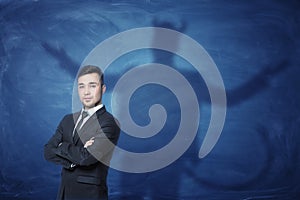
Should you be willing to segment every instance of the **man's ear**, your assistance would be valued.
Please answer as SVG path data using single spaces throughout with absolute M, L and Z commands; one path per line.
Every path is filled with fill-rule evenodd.
M 104 83 L 102 86 L 102 94 L 104 94 L 106 90 L 106 85 Z

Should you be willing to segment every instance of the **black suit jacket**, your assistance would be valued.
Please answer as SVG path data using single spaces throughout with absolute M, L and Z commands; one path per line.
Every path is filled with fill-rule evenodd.
M 46 160 L 50 161 L 63 166 L 61 176 L 62 176 L 60 189 L 57 198 L 60 199 L 72 200 L 77 199 L 107 199 L 107 186 L 106 182 L 109 163 L 113 152 L 114 147 L 117 143 L 119 137 L 120 131 L 119 125 L 115 118 L 103 107 L 93 114 L 78 132 L 79 137 L 73 137 L 73 130 L 80 113 L 70 114 L 65 116 L 60 123 L 55 133 L 44 147 L 44 156 Z M 93 136 L 95 139 L 94 143 L 86 149 L 84 146 L 85 142 L 92 138 Z

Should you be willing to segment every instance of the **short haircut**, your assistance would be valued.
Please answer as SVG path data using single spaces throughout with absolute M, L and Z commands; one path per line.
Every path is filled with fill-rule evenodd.
M 99 76 L 100 80 L 99 80 L 102 86 L 104 83 L 104 76 L 102 71 L 99 67 L 92 65 L 86 65 L 82 67 L 79 72 L 77 76 L 77 81 L 78 79 L 78 78 L 84 75 L 93 73 L 97 73 Z

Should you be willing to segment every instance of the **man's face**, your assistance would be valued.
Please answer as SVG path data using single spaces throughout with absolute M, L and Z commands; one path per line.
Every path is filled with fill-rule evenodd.
M 85 109 L 89 109 L 94 107 L 97 105 L 95 104 L 101 103 L 102 97 L 102 95 L 105 91 L 105 85 L 101 86 L 100 79 L 99 75 L 96 73 L 91 73 L 79 77 L 78 80 L 78 91 L 79 97 Z

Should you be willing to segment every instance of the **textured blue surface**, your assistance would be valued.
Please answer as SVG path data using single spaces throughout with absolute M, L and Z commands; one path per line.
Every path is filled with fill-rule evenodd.
M 43 160 L 43 145 L 54 132 L 57 125 L 63 115 L 72 111 L 72 93 L 74 78 L 81 63 L 90 51 L 103 40 L 119 32 L 138 27 L 157 26 L 177 30 L 193 38 L 204 47 L 214 60 L 222 75 L 226 89 L 228 100 L 228 110 L 224 129 L 220 139 L 211 153 L 202 160 L 197 157 L 199 149 L 209 122 L 210 112 L 209 95 L 200 74 L 184 61 L 164 52 L 154 51 L 150 55 L 145 51 L 129 54 L 113 63 L 121 67 L 108 67 L 106 76 L 108 91 L 107 96 L 104 100 L 110 110 L 110 93 L 116 81 L 128 69 L 142 63 L 157 62 L 173 66 L 184 66 L 178 68 L 191 84 L 199 98 L 201 113 L 200 127 L 196 139 L 186 153 L 179 159 L 166 168 L 153 172 L 142 174 L 132 174 L 111 170 L 109 175 L 110 199 L 279 199 L 300 199 L 300 93 L 300 58 L 300 1 L 259 1 L 191 1 L 154 1 L 150 0 L 134 1 L 34 1 L 10 1 L 0 0 L 0 146 L 0 199 L 54 199 L 58 188 L 60 172 L 60 168 Z M 156 85 L 149 85 L 139 89 L 132 98 L 131 107 L 132 114 L 137 123 L 143 125 L 148 123 L 147 113 L 150 105 L 157 103 L 164 105 L 169 115 L 163 137 L 158 135 L 143 141 L 132 138 L 123 133 L 120 139 L 120 145 L 130 150 L 138 152 L 148 151 L 160 148 L 171 139 L 179 121 L 178 103 L 170 91 Z

